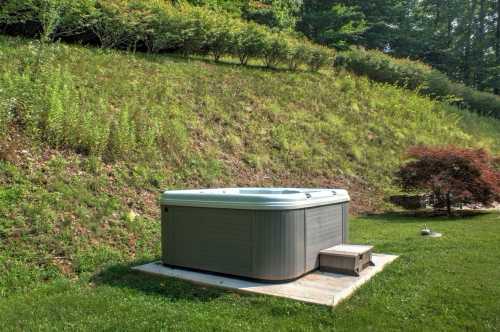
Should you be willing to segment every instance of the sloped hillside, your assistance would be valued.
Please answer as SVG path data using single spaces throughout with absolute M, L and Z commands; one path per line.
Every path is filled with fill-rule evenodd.
M 131 55 L 113 51 L 93 50 L 63 45 L 39 47 L 36 42 L 2 38 L 1 68 L 2 72 L 2 124 L 4 128 L 15 126 L 35 142 L 47 144 L 52 147 L 72 150 L 85 156 L 94 156 L 109 162 L 122 160 L 166 168 L 170 174 L 164 177 L 166 186 L 184 186 L 186 182 L 206 185 L 241 181 L 237 178 L 256 177 L 250 181 L 266 181 L 266 174 L 275 182 L 285 174 L 319 175 L 328 178 L 354 177 L 379 188 L 388 188 L 391 172 L 398 164 L 405 147 L 414 144 L 450 144 L 482 146 L 497 151 L 500 145 L 495 136 L 500 122 L 489 118 L 482 118 L 390 86 L 378 84 L 347 74 L 295 72 L 251 68 L 164 56 Z
M 218 64 L 202 59 L 186 59 L 174 56 L 134 54 L 59 44 L 41 45 L 33 41 L 0 36 L 0 240 L 0 267 L 5 273 L 0 285 L 0 294 L 28 285 L 31 280 L 48 279 L 61 274 L 75 277 L 88 274 L 106 262 L 155 257 L 158 253 L 159 228 L 157 219 L 156 198 L 160 189 L 219 186 L 337 186 L 349 189 L 354 199 L 353 206 L 357 212 L 377 209 L 382 203 L 383 195 L 392 191 L 391 174 L 399 164 L 404 150 L 414 144 L 449 144 L 484 147 L 496 152 L 500 151 L 500 121 L 475 115 L 389 85 L 383 85 L 346 73 L 273 70 L 259 67 Z

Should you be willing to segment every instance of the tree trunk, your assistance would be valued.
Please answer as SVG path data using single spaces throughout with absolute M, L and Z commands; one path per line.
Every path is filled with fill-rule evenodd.
M 482 84 L 484 80 L 485 68 L 485 63 L 484 59 L 485 53 L 485 21 L 486 11 L 485 4 L 486 0 L 480 0 L 480 8 L 478 21 L 479 21 L 476 40 L 474 54 L 475 54 L 474 59 L 476 60 L 475 69 L 475 76 L 474 83 L 478 89 L 482 90 Z
M 446 45 L 449 49 L 452 45 L 453 41 L 452 33 L 453 29 L 453 19 L 452 10 L 450 6 L 450 1 L 445 2 L 448 9 L 447 10 L 447 27 L 446 25 L 447 31 L 447 41 Z
M 497 0 L 496 9 L 497 9 L 496 28 L 496 50 L 495 48 L 496 56 L 496 65 L 500 67 L 500 0 Z M 495 89 L 494 88 L 494 93 L 499 94 L 500 94 L 500 87 L 498 83 L 497 82 Z
M 472 54 L 472 46 L 473 32 L 474 16 L 476 9 L 477 4 L 477 0 L 471 0 L 469 7 L 467 19 L 464 39 L 465 41 L 465 47 L 463 63 L 463 75 L 465 83 L 472 86 L 473 80 L 472 76 L 473 70 L 471 62 Z
M 452 216 L 451 205 L 451 196 L 450 192 L 447 192 L 446 197 L 446 203 L 447 213 L 448 217 L 450 217 Z
M 441 23 L 442 8 L 442 4 L 438 3 L 437 5 L 436 3 L 436 11 L 434 23 L 434 28 L 437 30 L 435 31 L 439 30 L 439 27 Z M 447 5 L 446 2 L 445 5 Z

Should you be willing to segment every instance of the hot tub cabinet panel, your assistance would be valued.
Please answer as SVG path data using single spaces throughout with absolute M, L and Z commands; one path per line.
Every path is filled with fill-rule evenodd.
M 303 274 L 305 255 L 304 257 L 305 249 L 303 244 L 304 234 L 304 210 L 293 210 L 291 211 L 255 211 L 255 217 L 253 227 L 253 240 L 254 245 L 253 258 L 253 270 L 250 277 L 259 279 L 272 280 L 283 280 L 295 278 Z
M 252 251 L 252 230 L 253 216 L 242 210 L 221 210 L 205 208 L 169 207 L 165 231 L 167 240 L 163 242 L 163 258 L 165 264 L 218 272 L 225 272 L 238 275 L 251 273 L 252 263 L 251 259 Z
M 169 205 L 167 201 L 162 203 L 162 261 L 167 265 L 227 274 L 263 280 L 278 281 L 293 279 L 319 267 L 318 255 L 321 250 L 347 241 L 347 201 L 339 202 L 332 204 L 292 209 L 248 209 Z
M 337 244 L 345 243 L 348 239 L 343 235 L 347 226 L 342 214 L 343 209 L 343 205 L 337 204 L 338 205 L 325 206 L 314 208 L 305 209 L 306 231 L 306 236 L 305 240 L 306 246 L 306 270 L 309 271 L 319 267 L 319 251 Z

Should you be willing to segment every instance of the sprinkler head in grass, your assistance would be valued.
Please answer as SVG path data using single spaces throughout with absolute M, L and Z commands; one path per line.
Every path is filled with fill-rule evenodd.
M 426 236 L 430 235 L 432 232 L 432 230 L 428 228 L 426 224 L 425 224 L 423 229 L 421 231 L 421 235 Z
M 424 224 L 424 228 L 421 231 L 421 235 L 427 237 L 433 237 L 431 238 L 441 237 L 442 235 L 443 234 L 439 233 L 433 231 L 425 225 Z

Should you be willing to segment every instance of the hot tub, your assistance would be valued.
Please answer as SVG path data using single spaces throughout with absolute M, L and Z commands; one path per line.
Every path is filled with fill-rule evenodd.
M 233 275 L 256 279 L 272 281 L 282 281 L 296 278 L 319 267 L 318 253 L 323 249 L 347 242 L 348 234 L 347 215 L 349 196 L 345 190 L 331 189 L 271 188 L 226 188 L 218 189 L 165 191 L 161 196 L 162 244 L 162 260 L 165 265 Z

